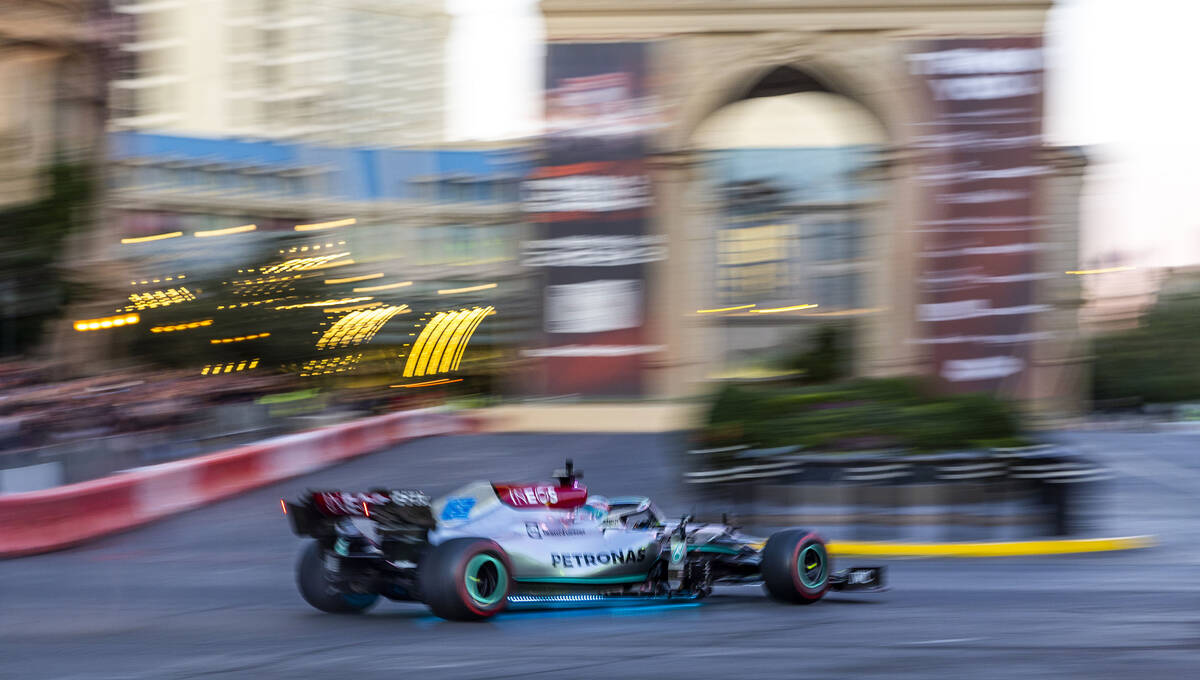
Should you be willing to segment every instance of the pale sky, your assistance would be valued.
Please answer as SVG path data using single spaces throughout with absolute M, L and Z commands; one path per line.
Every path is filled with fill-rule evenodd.
M 1086 146 L 1091 160 L 1082 208 L 1084 257 L 1115 250 L 1127 252 L 1131 264 L 1143 266 L 1200 263 L 1200 212 L 1192 207 L 1200 190 L 1200 85 L 1200 35 L 1200 0 L 1058 0 L 1047 27 L 1047 143 Z M 532 136 L 540 130 L 543 29 L 535 0 L 447 0 L 456 20 L 450 47 L 449 133 L 453 139 L 494 139 Z

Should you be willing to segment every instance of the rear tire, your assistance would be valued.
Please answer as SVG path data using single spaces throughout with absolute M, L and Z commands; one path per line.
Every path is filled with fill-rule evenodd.
M 774 598 L 780 601 L 798 604 L 810 604 L 821 599 L 828 589 L 831 570 L 831 562 L 823 540 L 817 534 L 804 530 L 795 529 L 777 532 L 770 537 L 762 552 L 761 571 L 766 590 Z
M 378 594 L 342 592 L 327 579 L 327 572 L 324 562 L 325 552 L 317 541 L 312 541 L 302 552 L 296 568 L 297 585 L 304 600 L 318 610 L 330 613 L 346 614 L 363 612 L 370 608 L 378 600 Z
M 420 564 L 418 575 L 422 597 L 437 617 L 457 621 L 477 621 L 489 618 L 505 608 L 512 584 L 512 571 L 507 555 L 499 545 L 491 540 L 479 538 L 458 538 L 436 545 Z

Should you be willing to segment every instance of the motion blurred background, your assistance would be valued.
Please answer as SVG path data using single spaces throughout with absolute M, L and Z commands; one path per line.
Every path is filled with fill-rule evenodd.
M 1200 413 L 1200 163 L 1197 3 L 1189 0 L 135 0 L 0 0 L 0 676 L 95 678 L 345 675 L 644 677 L 651 666 L 696 678 L 809 675 L 815 677 L 1190 677 L 1195 675 Z M 728 518 L 752 533 L 799 525 L 822 533 L 839 562 L 865 545 L 895 588 L 885 595 L 835 594 L 810 609 L 776 606 L 755 589 L 728 586 L 701 606 L 507 615 L 477 626 L 438 621 L 419 605 L 389 604 L 367 617 L 328 617 L 309 610 L 291 584 L 297 546 L 278 505 L 307 489 L 419 488 L 438 496 L 472 479 L 528 479 L 548 472 L 574 457 L 595 493 L 648 494 L 672 517 Z M 907 559 L 913 556 L 1004 555 L 995 559 Z
M 852 18 L 830 3 L 800 1 L 739 10 L 706 2 L 353 0 L 32 0 L 0 6 L 0 481 L 0 493 L 41 489 L 368 414 L 419 406 L 471 407 L 556 401 L 678 407 L 674 422 L 711 445 L 798 444 L 820 450 L 955 449 L 1028 444 L 1028 433 L 1114 409 L 1141 417 L 1196 418 L 1200 360 L 1193 341 L 1200 318 L 1200 227 L 1187 203 L 1197 179 L 1196 95 L 1170 66 L 1196 62 L 1188 3 L 1144 2 L 1134 16 L 1119 2 L 956 3 L 937 17 L 897 2 L 899 19 Z M 778 398 L 822 407 L 755 414 L 739 400 Z M 786 5 L 796 20 L 774 28 L 766 11 Z

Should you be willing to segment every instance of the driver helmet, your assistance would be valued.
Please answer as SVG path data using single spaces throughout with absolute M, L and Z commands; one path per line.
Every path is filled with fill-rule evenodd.
M 607 498 L 597 495 L 589 495 L 586 503 L 579 508 L 582 515 L 598 521 L 601 521 L 607 517 L 611 506 Z

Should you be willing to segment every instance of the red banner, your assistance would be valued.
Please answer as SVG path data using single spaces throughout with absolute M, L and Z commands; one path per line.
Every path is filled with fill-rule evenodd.
M 528 389 L 542 395 L 639 396 L 643 393 L 642 367 L 646 356 L 661 349 L 646 343 L 645 330 L 647 264 L 666 257 L 662 239 L 647 234 L 651 192 L 645 164 L 647 134 L 654 122 L 654 110 L 647 92 L 648 45 L 641 43 L 549 44 L 546 71 L 546 122 L 542 164 L 524 183 L 524 202 L 531 221 L 539 225 L 537 238 L 524 244 L 523 264 L 542 273 L 540 346 L 524 351 L 538 367 Z
M 927 113 L 915 136 L 916 147 L 924 151 L 918 174 L 929 208 L 916 227 L 920 233 L 918 317 L 925 331 L 918 342 L 929 345 L 938 377 L 953 391 L 998 391 L 1018 394 L 1030 364 L 1032 343 L 1036 340 L 1033 316 L 1047 308 L 1035 302 L 1034 285 L 1043 275 L 1036 267 L 1043 244 L 1036 192 L 1039 176 L 1045 172 L 1036 155 L 1042 143 L 1043 91 L 1042 46 L 1038 38 L 939 40 L 917 43 L 908 55 L 909 69 L 928 101 Z

